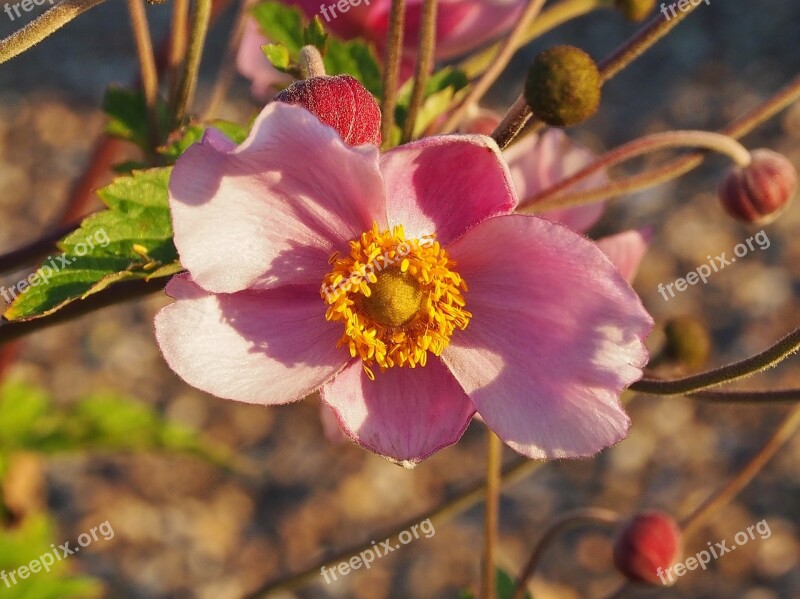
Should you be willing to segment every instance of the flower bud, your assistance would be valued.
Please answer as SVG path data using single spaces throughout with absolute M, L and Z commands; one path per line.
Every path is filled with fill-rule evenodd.
M 631 21 L 636 22 L 644 20 L 654 9 L 656 4 L 656 0 L 615 0 L 616 7 L 621 11 L 625 18 Z
M 335 128 L 346 144 L 353 146 L 364 144 L 381 145 L 381 113 L 377 101 L 359 81 L 348 75 L 319 76 L 297 81 L 274 97 L 274 101 L 302 106 L 319 118 L 321 122 Z
M 690 370 L 697 370 L 705 364 L 710 354 L 711 348 L 711 339 L 706 327 L 702 322 L 691 316 L 681 316 L 669 320 L 665 326 L 664 331 L 666 339 L 665 354 L 671 359 L 681 364 Z
M 773 220 L 788 204 L 796 192 L 798 180 L 797 171 L 789 160 L 783 155 L 768 149 L 758 149 L 751 152 L 752 160 L 747 167 L 732 167 L 727 171 L 718 188 L 718 195 L 725 211 L 733 217 L 746 223 L 762 224 Z
M 535 116 L 549 125 L 563 127 L 575 125 L 587 119 L 595 113 L 599 104 L 601 95 L 601 76 L 593 59 L 584 51 L 572 46 L 557 46 L 544 51 L 537 56 L 529 71 L 525 86 L 525 97 Z
M 617 569 L 630 580 L 657 585 L 665 584 L 670 581 L 666 571 L 671 567 L 682 551 L 682 543 L 681 532 L 675 520 L 669 515 L 663 512 L 651 510 L 639 514 L 623 525 L 613 547 L 613 560 Z

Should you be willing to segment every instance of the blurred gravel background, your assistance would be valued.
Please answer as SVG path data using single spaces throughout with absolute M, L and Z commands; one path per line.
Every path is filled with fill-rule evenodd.
M 311 565 L 321 555 L 356 540 L 376 538 L 382 529 L 431 507 L 482 476 L 484 440 L 480 427 L 473 425 L 462 440 L 409 473 L 349 444 L 334 446 L 324 439 L 316 400 L 270 410 L 211 398 L 184 385 L 163 364 L 152 336 L 152 316 L 166 299 L 156 297 L 109 309 L 27 339 L 11 375 L 43 384 L 65 405 L 98 388 L 121 390 L 158 407 L 170 418 L 203 430 L 209 437 L 236 450 L 257 468 L 250 476 L 227 473 L 188 458 L 160 456 L 90 456 L 49 462 L 47 498 L 67 540 L 108 519 L 117 533 L 111 542 L 97 543 L 72 561 L 74 566 L 107 581 L 109 599 L 239 599 L 268 579 Z M 550 463 L 503 495 L 500 564 L 515 572 L 524 562 L 537 535 L 556 513 L 586 505 L 610 507 L 627 514 L 643 507 L 660 507 L 682 517 L 731 476 L 765 441 L 787 407 L 723 407 L 684 400 L 640 397 L 630 406 L 635 424 L 629 439 L 593 460 Z M 713 336 L 712 366 L 757 352 L 799 324 L 800 207 L 797 203 L 766 231 L 772 244 L 665 303 L 656 285 L 670 282 L 760 230 L 735 224 L 719 209 L 713 192 L 726 161 L 714 157 L 684 179 L 613 203 L 596 234 L 652 225 L 655 238 L 635 285 L 657 322 L 686 313 L 706 321 Z M 33 50 L 0 68 L 0 252 L 12 249 L 37 236 L 55 218 L 105 121 L 98 107 L 108 83 L 128 83 L 135 75 L 132 42 L 123 3 L 115 0 L 94 9 Z M 701 7 L 668 38 L 605 87 L 602 112 L 572 135 L 599 151 L 644 133 L 672 128 L 715 129 L 756 104 L 800 72 L 797 33 L 800 28 L 800 4 L 793 0 L 715 0 Z M 629 597 L 716 599 L 797 599 L 800 595 L 800 437 L 796 437 L 739 497 L 687 543 L 687 556 L 766 518 L 773 533 L 715 561 L 709 571 L 690 572 L 674 588 L 630 592 Z M 328 586 L 321 580 L 283 598 L 454 599 L 459 588 L 478 579 L 482 511 L 475 509 L 391 555 Z M 546 556 L 535 587 L 537 599 L 601 598 L 619 582 L 610 565 L 610 541 L 606 530 L 590 529 L 566 535 Z M 521 74 L 531 55 L 552 43 L 574 43 L 600 59 L 636 29 L 611 11 L 588 16 L 547 36 L 517 60 L 492 97 L 494 105 L 505 106 L 521 88 Z M 747 146 L 782 150 L 800 167 L 800 108 L 799 104 L 746 138 Z M 796 359 L 747 384 L 775 388 L 800 384 Z M 258 108 L 247 99 L 247 83 L 239 81 L 223 116 L 243 119 Z M 231 11 L 214 28 L 205 66 L 212 72 L 222 53 Z M 164 32 L 170 10 L 169 4 L 147 8 L 159 37 Z M 0 36 L 19 27 L 0 12 Z

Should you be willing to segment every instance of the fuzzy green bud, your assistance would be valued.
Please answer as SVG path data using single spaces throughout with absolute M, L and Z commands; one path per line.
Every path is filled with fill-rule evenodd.
M 615 5 L 625 17 L 627 19 L 634 22 L 638 22 L 644 20 L 648 15 L 652 13 L 656 5 L 656 0 L 615 0 Z
M 575 47 L 565 45 L 550 48 L 539 54 L 530 68 L 525 87 L 525 97 L 535 116 L 551 126 L 565 127 L 579 124 L 593 115 L 596 111 L 600 102 L 602 80 L 596 64 L 586 52 Z

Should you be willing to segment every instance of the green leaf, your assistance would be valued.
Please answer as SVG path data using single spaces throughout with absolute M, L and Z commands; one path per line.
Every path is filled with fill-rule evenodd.
M 0 390 L 0 455 L 7 456 L 14 452 L 25 451 L 49 454 L 80 452 L 89 450 L 120 451 L 149 451 L 160 450 L 187 453 L 224 467 L 232 466 L 233 457 L 230 451 L 203 439 L 194 430 L 167 421 L 151 407 L 112 393 L 95 393 L 79 401 L 70 408 L 55 408 L 51 397 L 32 385 L 14 381 L 4 383 Z
M 149 146 L 149 130 L 148 113 L 143 93 L 111 85 L 107 90 L 104 98 L 103 109 L 110 118 L 106 127 L 106 133 L 114 137 L 129 141 L 146 150 Z M 161 130 L 165 131 L 168 127 L 169 117 L 167 106 L 161 101 L 157 107 L 157 116 Z
M 382 93 L 382 82 L 379 64 L 370 46 L 358 40 L 352 40 L 344 42 L 335 38 L 330 38 L 323 58 L 326 70 L 329 75 L 348 74 L 360 81 L 374 96 L 380 98 Z
M 201 141 L 205 132 L 209 127 L 213 127 L 224 134 L 236 144 L 242 143 L 246 138 L 249 132 L 249 127 L 245 126 L 229 121 L 218 119 L 206 123 L 198 122 L 191 123 L 185 127 L 182 134 L 174 141 L 159 149 L 159 152 L 173 162 L 189 148 L 193 144 Z
M 303 35 L 303 41 L 304 45 L 310 45 L 315 47 L 322 53 L 324 53 L 329 36 L 326 32 L 321 20 L 317 14 L 309 23 L 305 29 Z
M 513 599 L 513 595 L 515 586 L 515 581 L 508 573 L 498 567 L 496 570 L 496 593 L 498 599 Z M 524 597 L 527 599 L 531 599 L 530 593 L 526 592 Z
M 469 81 L 465 74 L 461 71 L 452 67 L 446 67 L 433 75 L 429 80 L 426 86 L 423 104 L 418 114 L 414 132 L 415 137 L 420 135 L 444 113 L 448 110 L 454 101 L 467 92 Z M 413 81 L 407 81 L 400 90 L 396 112 L 396 119 L 401 128 L 407 117 L 413 86 Z
M 289 50 L 285 46 L 278 44 L 268 44 L 262 47 L 262 51 L 273 67 L 283 72 L 287 72 L 291 70 L 291 58 Z
M 16 297 L 3 315 L 7 320 L 23 320 L 45 316 L 78 299 L 83 299 L 118 281 L 134 279 L 150 280 L 164 265 L 177 263 L 177 253 L 172 240 L 173 235 L 168 205 L 168 183 L 172 168 L 160 168 L 147 171 L 136 171 L 130 176 L 118 178 L 98 193 L 109 209 L 86 217 L 79 229 L 66 237 L 60 244 L 63 254 L 47 257 L 37 271 L 5 293 Z
M 251 9 L 251 14 L 255 19 L 264 35 L 274 44 L 279 44 L 284 46 L 295 56 L 304 44 L 304 31 L 302 14 L 299 9 L 270 0 L 258 4 Z

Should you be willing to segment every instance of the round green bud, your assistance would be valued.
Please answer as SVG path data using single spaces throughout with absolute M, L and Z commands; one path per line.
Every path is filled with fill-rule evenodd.
M 616 7 L 621 11 L 625 18 L 631 21 L 636 22 L 644 20 L 648 15 L 652 13 L 656 5 L 656 0 L 615 0 Z
M 539 54 L 531 65 L 525 87 L 525 97 L 535 116 L 551 126 L 564 127 L 579 124 L 593 115 L 596 111 L 600 101 L 602 80 L 596 64 L 586 52 L 575 47 L 563 45 L 550 48 Z

